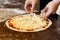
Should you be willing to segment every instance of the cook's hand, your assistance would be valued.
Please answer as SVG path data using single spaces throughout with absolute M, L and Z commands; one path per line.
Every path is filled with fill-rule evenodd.
M 38 0 L 26 0 L 25 3 L 24 9 L 28 12 L 33 12 L 35 10 L 35 6 Z
M 41 16 L 46 18 L 53 13 L 55 13 L 58 7 L 59 3 L 54 1 L 50 1 L 52 2 L 49 2 L 46 6 L 41 12 L 40 16 L 41 14 Z

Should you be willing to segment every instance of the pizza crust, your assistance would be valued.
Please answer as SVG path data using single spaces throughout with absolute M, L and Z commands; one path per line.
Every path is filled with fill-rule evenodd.
M 24 32 L 36 32 L 44 30 L 50 27 L 52 23 L 50 19 L 46 19 L 49 21 L 48 25 L 44 28 L 39 28 L 35 30 L 32 31 L 20 30 L 10 27 L 8 21 L 10 20 L 6 21 L 6 26 L 10 29 L 15 31 Z

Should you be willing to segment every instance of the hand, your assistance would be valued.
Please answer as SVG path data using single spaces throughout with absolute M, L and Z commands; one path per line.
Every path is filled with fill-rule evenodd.
M 35 10 L 35 6 L 38 0 L 26 0 L 25 2 L 25 6 L 24 7 L 27 12 L 33 12 Z
M 59 3 L 55 2 L 56 1 L 53 1 L 49 2 L 43 10 L 42 10 L 40 15 L 43 17 L 47 18 L 48 16 L 56 12 L 56 11 L 58 7 Z

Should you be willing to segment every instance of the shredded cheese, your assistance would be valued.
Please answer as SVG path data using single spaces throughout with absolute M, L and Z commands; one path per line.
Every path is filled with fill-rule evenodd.
M 39 28 L 43 28 L 41 27 L 46 25 L 46 21 L 44 21 L 44 19 L 39 16 L 35 14 L 25 14 L 27 15 L 22 15 L 11 18 L 13 19 L 9 22 L 13 24 L 15 28 L 18 28 L 22 30 L 27 30 L 28 29 L 29 30 Z M 22 17 L 21 18 L 21 16 L 22 16 Z M 43 20 L 43 21 L 42 22 L 42 20 Z

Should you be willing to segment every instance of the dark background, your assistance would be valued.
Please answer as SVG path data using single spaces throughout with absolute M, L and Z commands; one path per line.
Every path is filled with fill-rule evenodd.
M 40 10 L 41 10 L 51 1 L 53 0 L 39 0 L 40 2 Z

